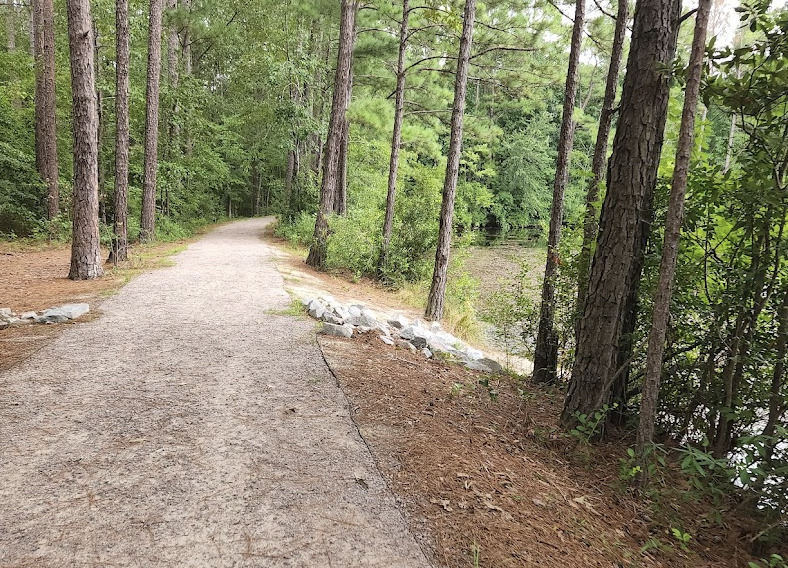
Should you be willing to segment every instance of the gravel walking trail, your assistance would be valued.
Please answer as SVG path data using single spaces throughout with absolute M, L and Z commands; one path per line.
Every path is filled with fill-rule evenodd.
M 279 314 L 291 304 L 267 246 L 258 238 L 269 219 L 252 219 L 223 226 L 175 257 L 175 266 L 142 275 L 102 304 L 100 319 L 68 328 L 59 338 L 20 365 L 0 374 L 0 565 L 4 567 L 280 567 L 426 567 L 427 562 L 351 420 L 346 400 L 328 371 L 315 340 L 312 320 Z

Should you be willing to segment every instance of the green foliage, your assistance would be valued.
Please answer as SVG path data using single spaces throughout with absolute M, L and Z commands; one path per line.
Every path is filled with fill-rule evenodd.
M 587 446 L 596 436 L 600 434 L 601 428 L 604 424 L 609 413 L 617 408 L 617 404 L 610 405 L 606 403 L 602 408 L 590 415 L 578 412 L 574 414 L 576 426 L 570 430 L 569 434 Z
M 788 565 L 782 555 L 777 554 L 773 554 L 767 559 L 762 559 L 757 562 L 752 562 L 752 561 L 748 563 L 748 568 L 784 568 L 788 567 Z

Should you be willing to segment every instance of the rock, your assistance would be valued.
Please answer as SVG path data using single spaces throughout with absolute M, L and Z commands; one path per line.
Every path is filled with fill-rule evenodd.
M 434 333 L 436 333 L 441 330 L 441 326 L 439 322 L 431 322 L 430 326 L 430 330 Z
M 37 313 L 33 311 L 28 311 L 30 312 L 25 312 L 19 315 L 19 319 L 25 320 L 29 320 L 33 321 L 37 319 L 38 315 Z
M 411 340 L 415 337 L 414 330 L 413 326 L 407 326 L 400 329 L 399 334 L 400 337 L 405 340 Z
M 442 330 L 434 334 L 434 335 L 445 343 L 453 348 L 457 348 L 459 346 L 463 346 L 464 344 L 463 342 L 453 335 L 445 331 Z
M 388 320 L 387 323 L 392 327 L 396 329 L 401 329 L 409 325 L 408 319 L 401 315 L 397 315 L 397 316 L 393 318 Z
M 488 373 L 492 372 L 491 368 L 484 364 L 483 364 L 476 360 L 472 360 L 470 361 L 466 360 L 461 363 L 468 369 L 480 371 Z
M 361 310 L 358 306 L 354 305 L 351 305 L 347 310 L 350 316 L 352 317 L 356 317 L 361 316 Z
M 426 357 L 424 358 L 432 358 L 433 354 L 428 348 L 425 348 L 421 349 L 421 353 Z
M 504 368 L 497 361 L 484 357 L 477 361 L 477 362 L 490 368 L 493 373 L 500 373 L 504 371 Z
M 463 351 L 472 359 L 477 361 L 484 358 L 484 354 L 477 349 L 470 347 L 466 347 Z
M 2 319 L 0 319 L 0 330 L 2 330 L 8 328 L 10 324 L 6 320 Z
M 426 348 L 427 344 L 427 340 L 424 338 L 419 336 L 415 336 L 410 340 L 410 344 L 414 346 L 415 348 L 420 349 Z
M 35 321 L 39 323 L 61 323 L 67 321 L 76 319 L 89 312 L 89 305 L 85 303 L 80 303 L 78 304 L 70 304 L 55 308 L 51 308 L 44 311 Z
M 409 349 L 413 347 L 407 340 L 401 339 L 394 339 L 394 344 L 398 347 L 405 349 Z
M 348 318 L 348 322 L 352 324 L 360 327 L 364 327 L 374 329 L 378 327 L 378 322 L 374 317 L 370 317 L 371 311 L 366 313 L 361 313 L 356 316 L 352 315 Z
M 338 317 L 331 312 L 325 310 L 319 319 L 327 323 L 338 325 L 343 325 L 344 323 L 343 319 Z
M 317 319 L 321 319 L 324 313 L 325 313 L 325 309 L 323 305 L 317 300 L 313 300 L 308 306 L 308 310 L 307 311 L 310 317 Z
M 434 352 L 448 352 L 453 350 L 453 347 L 445 342 L 438 334 L 431 336 L 427 342 L 428 347 Z
M 14 312 L 9 308 L 0 308 L 0 321 L 4 321 L 8 322 L 14 315 Z
M 338 305 L 333 307 L 333 312 L 337 317 L 343 319 L 341 320 L 346 320 L 350 318 L 350 313 L 344 306 Z
M 302 297 L 301 303 L 306 307 L 308 307 L 315 299 L 307 297 L 303 298 Z
M 391 346 L 395 345 L 395 342 L 391 338 L 384 335 L 379 336 L 379 338 L 382 342 L 386 344 Z
M 343 325 L 339 325 L 328 323 L 324 323 L 323 327 L 321 331 L 324 335 L 343 337 L 347 338 L 351 338 L 353 334 L 353 327 L 347 324 Z
M 17 327 L 34 323 L 37 320 L 28 318 L 24 319 L 20 318 L 11 318 L 8 322 L 9 327 Z

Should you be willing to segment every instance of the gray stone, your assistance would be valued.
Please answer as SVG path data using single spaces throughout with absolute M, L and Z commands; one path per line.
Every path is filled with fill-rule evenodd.
M 401 329 L 409 325 L 408 319 L 401 315 L 397 315 L 396 317 L 389 319 L 387 323 L 392 327 L 397 329 Z
M 494 373 L 500 373 L 504 371 L 504 367 L 497 362 L 497 361 L 484 357 L 476 361 L 479 363 L 488 367 Z
M 308 312 L 309 316 L 316 319 L 321 319 L 325 312 L 325 311 L 322 305 L 315 301 L 309 305 Z
M 340 337 L 351 338 L 353 334 L 353 330 L 352 326 L 346 324 L 344 325 L 339 325 L 328 323 L 324 323 L 323 327 L 321 331 L 324 335 L 336 336 Z
M 464 350 L 467 355 L 472 359 L 477 361 L 484 358 L 484 354 L 477 349 L 468 346 Z
M 378 323 L 375 318 L 370 316 L 371 312 L 366 310 L 363 312 L 356 316 L 352 315 L 348 318 L 348 322 L 352 324 L 360 327 L 364 327 L 368 328 L 373 329 L 378 327 Z
M 36 320 L 38 316 L 37 312 L 32 311 L 28 311 L 30 312 L 25 312 L 19 315 L 19 319 L 28 320 Z
M 350 316 L 352 317 L 356 317 L 361 315 L 361 310 L 358 306 L 354 305 L 351 305 L 347 310 Z
M 6 321 L 10 320 L 13 316 L 14 315 L 13 311 L 9 308 L 0 308 L 0 321 Z
M 474 360 L 467 360 L 462 363 L 468 369 L 480 371 L 484 372 L 489 373 L 493 372 L 491 368 L 484 364 L 478 361 Z
M 414 330 L 413 326 L 407 326 L 400 329 L 399 334 L 400 337 L 405 340 L 411 340 L 415 337 Z
M 421 353 L 426 357 L 424 358 L 432 358 L 433 354 L 428 348 L 425 348 L 421 349 Z
M 344 323 L 343 319 L 338 317 L 331 312 L 327 311 L 321 315 L 320 319 L 325 322 L 336 325 L 341 325 Z
M 11 318 L 8 322 L 9 327 L 17 327 L 34 323 L 35 320 L 27 318 L 26 319 L 18 318 Z
M 448 352 L 453 350 L 453 347 L 445 342 L 437 333 L 427 340 L 427 344 L 430 349 L 435 352 Z
M 78 304 L 70 304 L 55 308 L 51 308 L 44 311 L 36 320 L 39 323 L 62 323 L 67 321 L 76 319 L 89 312 L 89 305 L 85 303 L 80 303 Z
M 415 336 L 414 338 L 410 340 L 410 342 L 414 347 L 418 349 L 422 349 L 426 347 L 427 345 L 427 340 L 424 338 L 419 336 Z
M 378 338 L 385 344 L 393 346 L 396 343 L 391 338 L 384 335 L 382 335 Z

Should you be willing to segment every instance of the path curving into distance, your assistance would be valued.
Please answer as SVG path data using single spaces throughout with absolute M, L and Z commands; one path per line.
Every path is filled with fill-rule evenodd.
M 369 567 L 418 568 L 429 566 L 350 418 L 346 399 L 329 373 L 315 340 L 313 321 L 275 313 L 291 304 L 268 248 L 258 237 L 270 219 L 253 219 L 224 225 L 175 257 L 175 266 L 143 274 L 101 305 L 102 317 L 73 327 L 25 362 L 0 374 L 0 567 L 79 567 Z

